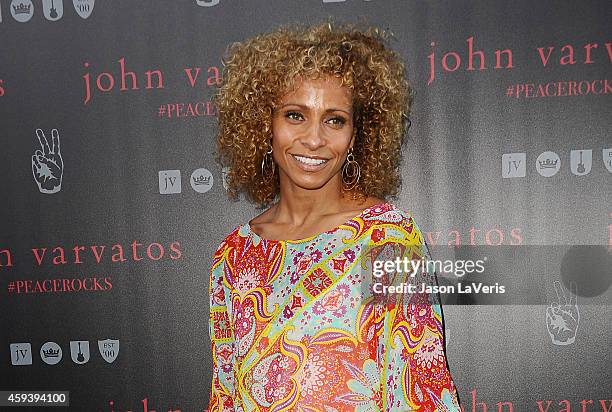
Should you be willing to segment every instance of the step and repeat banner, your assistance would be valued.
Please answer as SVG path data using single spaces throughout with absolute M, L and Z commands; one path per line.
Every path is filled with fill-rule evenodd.
M 432 250 L 446 247 L 470 257 L 478 246 L 498 263 L 493 269 L 504 275 L 487 283 L 505 286 L 507 300 L 460 299 L 444 305 L 447 356 L 464 411 L 612 411 L 612 258 L 612 5 L 607 1 L 569 2 L 539 1 L 285 0 L 178 0 L 172 1 L 0 0 L 0 174 L 2 178 L 0 229 L 0 390 L 69 391 L 70 410 L 107 412 L 200 411 L 207 409 L 212 371 L 208 330 L 209 274 L 213 250 L 232 229 L 262 212 L 244 200 L 229 201 L 224 184 L 224 172 L 214 159 L 217 110 L 212 98 L 222 77 L 222 58 L 227 45 L 292 22 L 318 23 L 331 17 L 340 22 L 363 21 L 394 33 L 388 44 L 401 54 L 416 96 L 402 165 L 403 186 L 394 204 L 412 213 Z

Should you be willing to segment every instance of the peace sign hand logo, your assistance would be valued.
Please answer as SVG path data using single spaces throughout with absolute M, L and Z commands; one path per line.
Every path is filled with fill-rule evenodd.
M 58 130 L 52 129 L 52 147 L 49 146 L 49 142 L 42 129 L 36 129 L 36 133 L 42 150 L 36 150 L 34 155 L 32 155 L 32 171 L 35 180 L 41 193 L 50 194 L 60 192 L 64 166 L 60 151 L 60 144 Z
M 577 303 L 577 286 L 575 282 L 570 282 L 570 292 L 569 301 L 567 300 L 562 286 L 559 281 L 555 281 L 554 285 L 557 296 L 558 303 L 552 303 L 546 310 L 546 320 L 547 328 L 553 344 L 558 345 L 569 345 L 574 343 L 580 318 Z

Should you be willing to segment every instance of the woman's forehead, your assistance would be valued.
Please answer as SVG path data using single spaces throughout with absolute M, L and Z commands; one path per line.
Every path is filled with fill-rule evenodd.
M 350 105 L 352 102 L 352 90 L 347 86 L 342 84 L 341 78 L 327 74 L 323 74 L 317 78 L 297 77 L 285 93 L 281 93 L 280 102 L 283 103 L 292 98 L 313 98 L 315 95 L 320 97 L 324 95 L 325 97 L 343 102 Z

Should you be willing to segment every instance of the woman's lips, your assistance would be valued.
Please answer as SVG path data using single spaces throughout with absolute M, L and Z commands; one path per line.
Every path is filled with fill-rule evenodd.
M 301 169 L 305 171 L 314 172 L 321 170 L 326 167 L 326 166 L 330 159 L 315 159 L 305 156 L 293 155 L 292 153 L 291 157 L 293 158 L 295 164 Z M 317 163 L 321 162 L 319 164 L 314 163 L 316 161 Z

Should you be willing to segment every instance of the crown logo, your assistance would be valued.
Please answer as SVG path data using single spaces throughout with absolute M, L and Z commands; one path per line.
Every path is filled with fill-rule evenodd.
M 210 182 L 210 176 L 205 177 L 202 175 L 200 175 L 200 176 L 196 178 L 194 176 L 193 180 L 195 185 L 208 185 Z
M 55 350 L 55 351 L 51 348 L 50 347 L 47 351 L 43 350 L 43 354 L 45 357 L 46 358 L 55 358 L 59 357 L 59 349 Z
M 13 5 L 14 12 L 16 15 L 19 14 L 30 14 L 30 10 L 31 4 L 27 5 L 27 6 L 23 3 L 21 3 L 17 6 Z
M 556 167 L 558 160 L 555 160 L 553 161 L 549 158 L 544 161 L 539 161 L 540 169 L 555 168 L 557 168 Z

